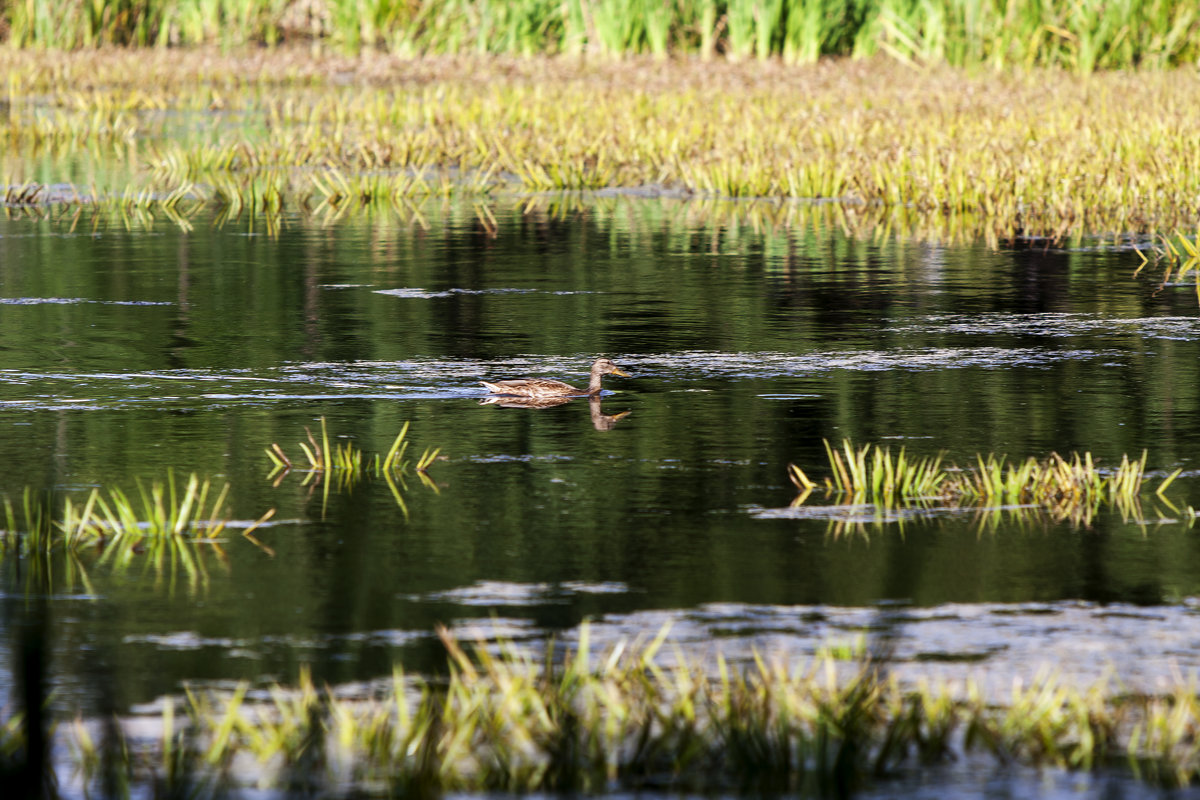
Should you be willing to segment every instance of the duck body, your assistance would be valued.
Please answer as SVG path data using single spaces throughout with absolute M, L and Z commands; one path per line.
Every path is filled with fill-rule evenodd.
M 482 384 L 495 394 L 534 398 L 568 398 L 574 396 L 586 396 L 588 392 L 561 381 L 549 379 L 539 379 L 531 378 L 496 381 L 496 382 L 481 381 Z
M 534 398 L 595 396 L 600 393 L 602 376 L 606 374 L 613 374 L 624 377 L 630 376 L 621 370 L 609 359 L 603 358 L 597 360 L 591 365 L 589 386 L 585 391 L 562 381 L 542 378 L 529 378 L 497 381 L 493 382 L 481 381 L 493 394 Z

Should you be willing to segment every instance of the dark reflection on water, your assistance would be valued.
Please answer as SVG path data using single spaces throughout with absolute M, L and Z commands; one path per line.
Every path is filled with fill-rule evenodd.
M 689 216 L 678 201 L 613 201 L 568 214 L 496 208 L 498 236 L 479 224 L 470 206 L 424 208 L 423 222 L 364 216 L 333 225 L 289 218 L 276 240 L 232 225 L 61 236 L 54 223 L 0 222 L 0 489 L 15 497 L 26 487 L 72 493 L 194 471 L 231 482 L 232 517 L 244 524 L 274 507 L 278 522 L 257 532 L 273 556 L 232 531 L 220 549 L 198 546 L 202 579 L 145 562 L 119 573 L 92 550 L 49 565 L 59 683 L 83 694 L 88 659 L 103 652 L 124 705 L 176 690 L 183 679 L 294 679 L 299 664 L 313 662 L 321 680 L 355 680 L 385 674 L 397 656 L 421 668 L 441 663 L 433 625 L 499 615 L 522 637 L 570 629 L 582 619 L 721 603 L 860 607 L 886 600 L 916 604 L 1090 601 L 1164 605 L 1200 593 L 1200 551 L 1187 509 L 1200 451 L 1199 321 L 1194 286 L 1157 287 L 1150 277 L 1132 278 L 1138 255 L 1085 240 L 1063 246 L 943 246 L 882 236 L 854 238 L 835 225 L 763 229 Z M 1155 475 L 1189 469 L 1172 490 L 1178 509 L 1148 500 L 1137 520 L 1103 512 L 1087 526 L 1064 525 L 1031 513 L 864 516 L 784 512 L 794 494 L 784 472 L 789 461 L 823 475 L 823 440 L 845 437 L 968 462 L 977 451 L 1026 456 L 1088 449 L 1107 464 L 1148 449 Z M 371 479 L 327 496 L 294 473 L 273 486 L 264 449 L 275 441 L 292 453 L 322 415 L 335 439 L 383 453 L 406 420 L 416 452 L 436 445 L 447 456 L 430 467 L 436 492 L 410 476 L 401 509 L 388 485 Z M 607 382 L 604 398 L 533 409 L 489 406 L 478 380 L 529 375 L 579 382 L 599 354 L 608 355 L 634 376 Z M 11 554 L 4 559 L 0 588 L 9 600 L 23 596 L 27 571 Z M 514 598 L 469 599 L 478 585 L 537 588 Z

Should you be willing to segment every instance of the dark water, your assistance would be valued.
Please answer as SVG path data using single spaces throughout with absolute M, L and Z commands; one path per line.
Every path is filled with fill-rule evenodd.
M 568 631 L 589 616 L 614 636 L 637 633 L 670 617 L 699 638 L 779 630 L 807 643 L 866 623 L 817 624 L 886 601 L 989 624 L 1010 609 L 1067 643 L 1105 609 L 1154 607 L 1145 624 L 1178 631 L 1197 624 L 1190 598 L 1200 593 L 1200 544 L 1190 522 L 1200 451 L 1200 320 L 1195 285 L 1159 285 L 1129 246 L 1099 239 L 940 245 L 888 231 L 851 235 L 833 218 L 787 227 L 757 224 L 745 210 L 707 215 L 680 201 L 612 199 L 566 211 L 494 205 L 495 227 L 470 205 L 423 205 L 419 215 L 366 214 L 335 222 L 288 217 L 273 236 L 263 222 L 194 220 L 190 233 L 167 221 L 70 227 L 69 220 L 0 222 L 0 489 L 18 500 L 24 487 L 70 495 L 195 472 L 229 484 L 233 524 L 220 544 L 195 546 L 196 570 L 146 556 L 121 566 L 91 550 L 50 560 L 43 574 L 9 552 L 0 568 L 0 588 L 12 613 L 33 593 L 49 594 L 54 672 L 63 704 L 86 703 L 100 675 L 125 709 L 179 689 L 184 681 L 291 680 L 308 663 L 321 681 L 369 680 L 389 673 L 394 660 L 427 669 L 443 659 L 431 631 L 438 622 L 468 628 L 471 620 L 518 639 Z M 1148 495 L 1137 515 L 1103 512 L 1086 524 L 1060 523 L 1029 511 L 882 515 L 873 509 L 790 508 L 789 461 L 824 476 L 823 440 L 847 437 L 967 463 L 979 451 L 1025 456 L 1087 449 L 1109 466 L 1147 449 L 1154 483 L 1179 466 L 1186 473 L 1170 490 L 1175 510 Z M 290 455 L 322 416 L 335 439 L 383 453 L 406 420 L 415 451 L 439 446 L 447 458 L 430 468 L 436 491 L 410 475 L 402 509 L 382 480 L 324 492 L 296 472 L 274 484 L 265 448 L 277 441 Z M 634 376 L 609 379 L 598 409 L 581 400 L 536 410 L 481 405 L 479 380 L 531 375 L 586 381 L 587 364 L 605 353 Z M 1002 627 L 986 644 L 942 632 L 936 653 L 1003 653 L 1031 629 Z M 256 533 L 268 553 L 238 531 L 272 507 L 276 518 Z M 1193 658 L 1191 642 L 1134 657 Z M 1119 630 L 1099 650 L 1119 659 L 1124 647 Z

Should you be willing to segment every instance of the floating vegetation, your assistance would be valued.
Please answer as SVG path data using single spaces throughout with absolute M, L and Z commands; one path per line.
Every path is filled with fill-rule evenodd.
M 308 441 L 299 444 L 307 462 L 306 468 L 311 475 L 319 475 L 332 472 L 340 472 L 356 477 L 365 472 L 378 476 L 388 472 L 404 472 L 410 464 L 405 458 L 409 444 L 407 437 L 410 422 L 405 423 L 386 454 L 377 454 L 364 465 L 364 453 L 348 442 L 336 444 L 331 448 L 325 417 L 321 417 L 321 439 L 319 443 L 307 425 L 305 429 Z M 274 443 L 266 451 L 274 466 L 273 477 L 277 472 L 290 470 L 295 466 L 278 444 Z M 413 467 L 418 474 L 425 475 L 428 468 L 440 453 L 440 448 L 426 448 Z
M 277 487 L 294 468 L 306 472 L 303 485 L 322 485 L 326 501 L 333 477 L 339 490 L 347 490 L 364 477 L 380 478 L 386 481 L 398 505 L 407 517 L 408 509 L 402 493 L 408 488 L 405 479 L 411 467 L 423 485 L 438 493 L 438 486 L 428 474 L 428 469 L 441 453 L 441 448 L 426 448 L 414 463 L 405 458 L 409 445 L 407 437 L 410 423 L 406 421 L 386 454 L 365 458 L 363 452 L 348 442 L 338 443 L 331 446 L 325 418 L 321 417 L 321 437 L 319 442 L 311 430 L 306 426 L 307 442 L 298 443 L 307 463 L 297 466 L 278 443 L 273 443 L 266 451 L 273 466 L 269 476 Z
M 1056 453 L 1042 460 L 1030 457 L 1020 462 L 1009 462 L 1006 456 L 977 455 L 975 464 L 967 469 L 943 466 L 944 454 L 913 460 L 903 447 L 895 456 L 889 447 L 868 444 L 858 448 L 845 439 L 840 450 L 824 441 L 831 474 L 819 485 L 794 463 L 788 466 L 788 477 L 800 491 L 792 506 L 802 505 L 817 488 L 845 503 L 868 503 L 888 509 L 900 506 L 961 507 L 1030 506 L 1047 510 L 1058 520 L 1088 521 L 1101 503 L 1113 506 L 1129 517 L 1135 515 L 1144 480 L 1146 454 L 1136 461 L 1124 456 L 1116 470 L 1100 470 L 1090 453 L 1073 453 L 1068 459 Z M 1164 492 L 1182 470 L 1178 469 L 1161 482 L 1155 494 L 1167 504 Z
M 173 473 L 169 471 L 166 483 L 155 481 L 147 488 L 141 481 L 137 481 L 139 504 L 118 488 L 109 489 L 106 498 L 100 489 L 93 489 L 84 504 L 78 505 L 68 498 L 65 502 L 60 526 L 68 543 L 103 541 L 108 538 L 185 536 L 193 538 L 216 539 L 225 528 L 224 507 L 229 485 L 225 485 L 209 502 L 211 482 L 192 474 L 182 492 L 178 492 Z
M 538 661 L 508 645 L 495 652 L 483 643 L 468 651 L 445 630 L 439 631 L 449 655 L 449 678 L 430 680 L 395 669 L 389 689 L 366 697 L 317 688 L 305 670 L 295 688 L 276 686 L 253 702 L 247 683 L 223 692 L 189 691 L 181 707 L 170 701 L 164 707 L 159 736 L 132 744 L 112 725 L 119 742 L 108 744 L 110 753 L 139 753 L 100 770 L 99 745 L 83 724 L 58 729 L 68 738 L 83 787 L 118 776 L 126 787 L 152 783 L 161 787 L 254 784 L 259 791 L 299 786 L 344 793 L 427 795 L 464 791 L 595 792 L 644 788 L 698 791 L 721 787 L 738 791 L 813 792 L 836 785 L 847 789 L 880 780 L 903 764 L 941 764 L 971 752 L 994 756 L 998 761 L 1081 770 L 1127 766 L 1145 780 L 1184 786 L 1200 775 L 1194 732 L 1200 724 L 1200 697 L 1186 684 L 1159 695 L 1136 694 L 1105 684 L 1080 689 L 1043 674 L 1027 686 L 1017 683 L 1003 703 L 995 703 L 976 684 L 903 686 L 867 655 L 828 651 L 812 661 L 783 663 L 758 655 L 748 667 L 734 667 L 720 657 L 708 665 L 676 654 L 666 666 L 656 660 L 667 631 L 645 644 L 620 643 L 608 652 L 591 654 L 586 625 L 577 649 Z

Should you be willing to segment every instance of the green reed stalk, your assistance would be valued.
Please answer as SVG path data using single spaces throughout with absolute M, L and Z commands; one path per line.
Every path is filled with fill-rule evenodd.
M 331 0 L 309 6 L 277 0 L 99 0 L 83 4 L 67 0 L 41 0 L 0 5 L 0 19 L 7 28 L 9 43 L 19 47 L 87 48 L 108 45 L 158 46 L 216 44 L 227 47 L 252 43 L 274 44 L 286 38 L 324 40 L 351 54 L 380 47 L 403 55 L 485 53 L 520 55 L 597 52 L 613 55 L 725 52 L 729 57 L 810 61 L 823 54 L 863 56 L 882 51 L 907 62 L 1028 67 L 1053 65 L 1084 73 L 1096 70 L 1189 63 L 1200 51 L 1200 25 L 1193 5 L 1185 0 L 1081 0 L 1058 4 L 1035 0 L 621 0 Z
M 870 502 L 889 507 L 904 503 L 932 500 L 954 505 L 970 504 L 983 506 L 1032 504 L 1075 517 L 1105 501 L 1133 513 L 1145 480 L 1146 452 L 1137 461 L 1123 455 L 1120 465 L 1112 472 L 1100 470 L 1090 453 L 1073 453 L 1068 459 L 1055 453 L 1044 459 L 1029 458 L 1012 464 L 1003 456 L 976 454 L 974 468 L 945 470 L 942 466 L 943 454 L 914 461 L 902 450 L 894 457 L 890 449 L 868 444 L 858 448 L 845 439 L 840 450 L 824 441 L 830 474 L 823 484 L 828 493 L 840 495 L 848 502 Z M 802 503 L 819 484 L 811 480 L 796 464 L 788 465 L 788 476 L 801 492 L 795 503 Z M 1158 486 L 1159 497 L 1180 472 L 1176 470 Z
M 225 776 L 235 759 L 252 760 L 258 790 L 304 785 L 316 790 L 362 791 L 382 785 L 411 796 L 462 791 L 595 792 L 644 786 L 649 777 L 659 789 L 693 791 L 714 785 L 802 793 L 833 785 L 850 787 L 908 764 L 935 764 L 971 753 L 993 755 L 999 762 L 1082 770 L 1111 767 L 1115 759 L 1127 759 L 1143 777 L 1184 786 L 1200 775 L 1200 750 L 1194 742 L 1200 707 L 1194 685 L 1178 685 L 1157 696 L 1138 695 L 1106 683 L 1078 689 L 1043 673 L 1003 698 L 985 697 L 976 683 L 903 686 L 866 658 L 855 667 L 822 657 L 806 663 L 757 656 L 736 667 L 720 655 L 706 663 L 675 653 L 669 666 L 657 662 L 665 631 L 646 644 L 622 642 L 606 653 L 591 653 L 586 624 L 576 649 L 542 661 L 508 643 L 466 648 L 445 630 L 439 630 L 447 655 L 447 678 L 429 681 L 394 668 L 390 692 L 355 698 L 317 689 L 304 669 L 295 688 L 273 687 L 264 698 L 251 701 L 246 683 L 224 693 L 186 691 L 187 737 L 182 737 L 170 702 L 163 711 L 162 755 L 140 751 L 138 760 L 113 765 L 130 784 L 156 779 L 164 789 Z M 100 778 L 95 744 L 78 725 L 62 735 L 74 735 L 81 779 L 86 785 Z M 146 764 L 160 764 L 161 772 L 146 774 Z

